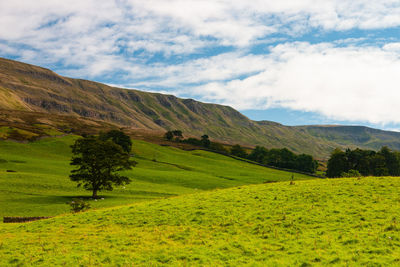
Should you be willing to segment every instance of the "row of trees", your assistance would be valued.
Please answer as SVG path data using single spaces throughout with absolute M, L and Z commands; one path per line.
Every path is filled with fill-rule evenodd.
M 212 150 L 220 152 L 227 153 L 229 152 L 222 144 L 214 142 L 212 142 L 207 134 L 202 135 L 200 139 L 194 138 L 188 138 L 186 139 L 184 138 L 181 130 L 172 130 L 174 131 L 170 131 L 166 132 L 164 136 L 167 140 L 172 141 L 180 142 L 202 147 Z
M 400 152 L 390 150 L 388 147 L 384 146 L 377 152 L 371 150 L 353 149 L 355 150 L 348 149 L 345 151 L 336 148 L 332 153 L 328 161 L 326 173 L 327 177 L 337 177 L 356 176 L 360 175 L 365 176 L 400 176 Z
M 268 149 L 259 145 L 248 154 L 244 148 L 237 144 L 232 146 L 230 150 L 231 155 L 239 157 L 248 159 L 259 163 L 265 165 L 288 169 L 296 170 L 311 173 L 315 173 L 318 167 L 318 162 L 311 155 L 303 154 L 297 155 L 286 148 L 278 149 Z
M 297 155 L 292 152 L 286 148 L 278 149 L 267 149 L 264 147 L 258 146 L 253 150 L 251 152 L 247 158 L 251 160 L 267 165 L 276 167 L 296 170 L 304 172 L 313 173 L 317 170 L 318 166 L 318 162 L 310 155 L 304 154 Z
M 225 153 L 238 157 L 251 160 L 262 164 L 282 168 L 296 170 L 304 172 L 313 173 L 317 170 L 318 162 L 310 155 L 303 154 L 297 155 L 285 148 L 281 149 L 271 149 L 269 150 L 264 147 L 258 146 L 249 153 L 244 148 L 237 144 L 228 149 L 220 143 L 212 142 L 209 140 L 209 136 L 205 134 L 200 139 L 194 138 L 183 139 L 182 131 L 178 130 L 173 131 L 169 131 L 165 134 L 165 138 L 170 141 L 173 140 L 194 145 L 203 147 L 208 149 Z

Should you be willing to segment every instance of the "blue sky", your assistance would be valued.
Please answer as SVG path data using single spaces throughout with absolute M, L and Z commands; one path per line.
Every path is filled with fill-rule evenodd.
M 400 2 L 396 0 L 367 1 L 363 0 L 255 0 L 251 1 L 237 0 L 95 0 L 77 1 L 40 0 L 34 1 L 0 1 L 0 56 L 46 67 L 66 76 L 93 80 L 120 87 L 172 94 L 201 101 L 230 105 L 254 120 L 270 120 L 289 125 L 322 124 L 354 124 L 394 130 L 400 130 Z

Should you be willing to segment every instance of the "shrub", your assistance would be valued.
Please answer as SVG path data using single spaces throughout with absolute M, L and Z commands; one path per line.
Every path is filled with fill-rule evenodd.
M 188 139 L 184 139 L 183 142 L 186 143 L 198 146 L 201 146 L 201 140 L 194 138 L 186 138 Z
M 202 146 L 208 148 L 210 147 L 211 141 L 209 140 L 209 136 L 205 134 L 202 136 L 201 137 L 201 141 L 200 141 Z
M 228 151 L 223 145 L 219 143 L 211 142 L 210 147 L 211 150 L 214 150 L 219 152 L 228 153 Z
M 175 136 L 175 141 L 177 141 L 178 142 L 182 140 L 183 136 L 182 131 L 180 130 L 175 130 L 173 131 L 167 131 L 164 135 L 165 138 L 170 141 L 174 139 Z
M 66 203 L 69 204 L 71 207 L 71 212 L 79 212 L 87 210 L 91 208 L 91 205 L 87 202 L 81 199 L 74 198 L 70 203 Z
M 165 133 L 164 136 L 167 140 L 171 141 L 172 140 L 174 136 L 172 131 L 169 131 Z
M 347 172 L 343 172 L 341 175 L 341 177 L 361 177 L 361 173 L 360 175 L 359 171 L 352 169 L 351 169 Z
M 232 146 L 230 150 L 231 155 L 236 156 L 242 158 L 247 158 L 248 155 L 247 154 L 245 150 L 238 144 L 237 144 L 233 146 Z

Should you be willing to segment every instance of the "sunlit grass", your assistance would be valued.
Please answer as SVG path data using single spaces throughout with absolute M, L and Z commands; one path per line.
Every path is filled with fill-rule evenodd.
M 157 198 L 161 198 L 219 188 L 223 188 L 252 183 L 261 183 L 267 181 L 289 180 L 291 173 L 274 170 L 242 162 L 220 155 L 203 151 L 185 151 L 170 147 L 165 147 L 141 141 L 133 141 L 133 150 L 134 158 L 138 163 L 137 167 L 124 173 L 132 179 L 132 183 L 124 187 L 118 187 L 112 192 L 105 191 L 99 193 L 105 200 L 91 201 L 92 206 L 96 208 L 112 206 Z M 68 177 L 71 169 L 69 163 L 71 156 L 70 146 L 78 136 L 66 136 L 58 138 L 47 138 L 31 143 L 20 143 L 9 141 L 0 141 L 0 218 L 4 216 L 46 216 L 64 213 L 70 210 L 66 203 L 74 197 L 89 197 L 91 193 L 82 189 L 76 188 L 76 184 L 70 181 Z M 305 179 L 310 177 L 295 174 L 296 179 Z
M 97 265 L 191 266 L 195 265 L 212 266 L 224 265 L 237 266 L 323 266 L 330 265 L 353 266 L 369 266 L 398 265 L 400 261 L 400 239 L 398 222 L 400 217 L 399 196 L 400 178 L 379 178 L 371 177 L 359 179 L 335 179 L 296 181 L 293 186 L 288 182 L 247 186 L 204 192 L 165 199 L 149 201 L 126 206 L 57 217 L 53 219 L 17 225 L 0 225 L 0 265 L 59 265 L 78 266 Z

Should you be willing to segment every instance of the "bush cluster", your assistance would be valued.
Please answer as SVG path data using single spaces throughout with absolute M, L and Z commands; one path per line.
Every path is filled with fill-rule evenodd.
M 332 153 L 328 162 L 326 175 L 329 177 L 355 177 L 358 173 L 362 176 L 400 176 L 400 152 L 390 150 L 388 147 L 384 146 L 377 152 L 371 150 L 353 149 L 355 150 L 348 149 L 345 151 L 336 148 Z
M 83 200 L 78 198 L 74 198 L 71 202 L 67 203 L 69 204 L 71 208 L 71 212 L 79 212 L 87 210 L 91 208 L 91 205 Z
M 267 149 L 258 145 L 254 150 L 253 149 L 247 158 L 253 161 L 259 162 L 259 163 L 271 166 L 288 169 L 296 170 L 304 172 L 313 173 L 317 170 L 318 166 L 318 162 L 310 155 L 304 154 L 296 155 L 291 151 L 285 148 L 281 149 Z

